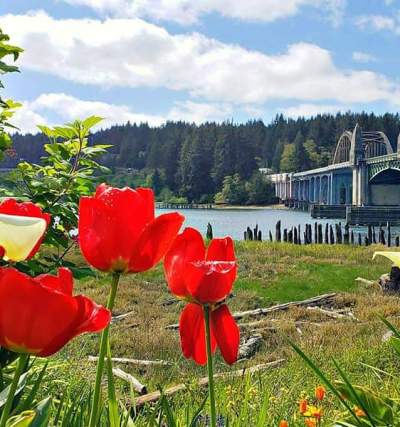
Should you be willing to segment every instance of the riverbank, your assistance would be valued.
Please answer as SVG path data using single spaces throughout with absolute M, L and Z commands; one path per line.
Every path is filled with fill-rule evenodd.
M 286 360 L 281 367 L 258 374 L 252 378 L 246 376 L 217 382 L 218 412 L 229 418 L 233 427 L 243 427 L 243 418 L 255 427 L 264 403 L 268 404 L 268 421 L 262 425 L 276 426 L 281 418 L 293 420 L 296 415 L 300 396 L 311 395 L 318 382 L 288 347 L 286 336 L 295 341 L 328 372 L 332 373 L 331 357 L 335 357 L 353 380 L 366 383 L 374 390 L 387 389 L 398 390 L 397 359 L 387 343 L 381 342 L 386 328 L 376 315 L 381 314 L 393 320 L 400 315 L 400 302 L 398 298 L 382 296 L 375 288 L 367 288 L 357 285 L 354 279 L 359 276 L 373 280 L 389 270 L 391 262 L 371 260 L 373 252 L 382 248 L 378 246 L 370 247 L 326 246 L 314 245 L 305 247 L 281 243 L 239 242 L 236 246 L 239 270 L 233 296 L 228 303 L 232 312 L 254 309 L 284 302 L 301 300 L 322 294 L 336 292 L 333 308 L 352 312 L 355 319 L 333 319 L 322 312 L 296 307 L 262 317 L 240 320 L 242 335 L 242 341 L 257 333 L 262 336 L 262 344 L 254 356 L 229 368 L 217 356 L 215 368 L 220 372 L 253 366 L 281 359 Z M 113 316 L 125 315 L 111 326 L 111 343 L 114 356 L 145 360 L 165 360 L 172 364 L 167 367 L 118 364 L 123 370 L 133 375 L 151 391 L 182 383 L 187 384 L 188 390 L 169 398 L 173 409 L 184 421 L 186 410 L 193 414 L 205 396 L 205 391 L 195 385 L 195 379 L 205 375 L 205 370 L 182 357 L 177 331 L 165 327 L 177 323 L 184 304 L 174 299 L 168 291 L 161 266 L 153 270 L 143 274 L 123 276 Z M 79 389 L 96 374 L 93 362 L 82 363 L 89 355 L 96 354 L 98 336 L 88 335 L 79 338 L 65 349 L 57 361 L 63 363 L 63 368 L 58 368 L 53 375 L 71 379 L 71 388 Z M 78 282 L 75 292 L 87 294 L 100 303 L 105 303 L 109 287 L 109 276 L 99 274 L 97 278 Z M 327 423 L 337 415 L 339 406 L 328 393 L 324 416 Z M 118 392 L 123 401 L 129 405 L 133 397 L 123 381 L 117 380 Z M 147 426 L 152 410 L 145 407 L 137 421 L 137 427 Z M 365 368 L 365 364 L 378 367 L 394 375 L 382 378 Z

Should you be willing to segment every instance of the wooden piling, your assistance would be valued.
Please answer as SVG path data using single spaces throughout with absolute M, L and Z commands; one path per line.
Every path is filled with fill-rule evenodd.
M 344 244 L 349 244 L 350 239 L 349 224 L 346 223 L 344 229 L 345 230 L 344 233 L 343 240 Z
M 281 242 L 282 237 L 281 232 L 281 221 L 279 220 L 276 225 L 275 238 L 276 242 Z

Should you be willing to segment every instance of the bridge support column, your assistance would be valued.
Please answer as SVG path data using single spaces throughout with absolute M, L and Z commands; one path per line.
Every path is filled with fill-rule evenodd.
M 358 166 L 357 164 L 353 169 L 352 192 L 352 204 L 356 206 L 364 206 L 368 204 L 368 181 L 367 170 L 365 162 L 359 162 Z

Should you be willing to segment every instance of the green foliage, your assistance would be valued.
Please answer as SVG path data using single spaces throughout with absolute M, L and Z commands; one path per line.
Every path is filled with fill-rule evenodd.
M 216 195 L 215 199 L 216 203 L 225 203 L 233 205 L 240 205 L 245 203 L 246 199 L 246 195 L 245 182 L 241 179 L 239 173 L 234 175 L 225 177 L 223 183 L 222 191 Z
M 370 426 L 374 427 L 379 426 L 391 426 L 400 424 L 400 408 L 398 400 L 381 392 L 379 393 L 373 391 L 363 385 L 354 385 L 339 365 L 337 361 L 333 359 L 333 363 L 341 379 L 342 380 L 333 382 L 328 377 L 314 361 L 310 358 L 294 343 L 290 343 L 293 349 L 314 372 L 328 389 L 332 392 L 345 408 L 346 412 L 341 419 L 336 422 L 336 425 L 350 427 Z M 398 338 L 400 335 L 400 331 L 396 328 L 387 320 L 383 319 L 385 324 L 390 327 L 395 336 L 389 342 L 399 355 Z M 386 374 L 382 370 L 381 373 Z
M 263 174 L 257 171 L 253 175 L 249 181 L 245 185 L 247 195 L 247 199 L 246 203 L 250 205 L 264 205 L 269 204 L 273 202 L 275 198 L 275 192 L 274 187 L 271 181 Z
M 75 265 L 67 262 L 63 259 L 75 244 L 72 234 L 77 227 L 78 217 L 78 207 L 80 196 L 92 195 L 98 180 L 98 174 L 107 173 L 108 169 L 98 163 L 97 158 L 105 153 L 110 146 L 102 144 L 94 145 L 89 145 L 88 138 L 91 128 L 103 120 L 97 116 L 92 116 L 82 121 L 78 120 L 68 124 L 51 128 L 44 126 L 38 127 L 47 137 L 49 142 L 44 145 L 45 155 L 39 164 L 30 163 L 25 161 L 19 163 L 16 171 L 11 178 L 13 190 L 4 191 L 5 195 L 29 200 L 37 204 L 52 216 L 52 222 L 47 233 L 42 251 L 44 255 L 19 265 L 22 270 L 35 274 L 51 271 L 62 265 L 71 267 L 75 275 L 81 276 L 87 274 L 90 270 L 86 268 L 77 269 Z
M 6 132 L 7 128 L 18 129 L 9 122 L 15 112 L 15 109 L 21 106 L 21 104 L 15 102 L 10 99 L 4 100 L 0 95 L 0 160 L 4 159 L 4 152 L 10 148 L 12 144 L 12 141 L 10 137 Z M 12 45 L 8 43 L 10 39 L 8 35 L 4 34 L 0 28 L 0 76 L 5 74 L 19 71 L 17 66 L 8 64 L 5 60 L 7 57 L 11 56 L 14 62 L 16 61 L 23 50 L 21 48 Z M 5 87 L 0 79 L 0 89 Z

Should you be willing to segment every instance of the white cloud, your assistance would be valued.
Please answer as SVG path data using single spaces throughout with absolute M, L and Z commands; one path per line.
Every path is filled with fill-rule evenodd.
M 279 110 L 287 117 L 293 118 L 304 117 L 309 117 L 316 116 L 319 114 L 335 114 L 339 112 L 344 112 L 350 109 L 348 106 L 342 105 L 328 105 L 306 104 L 301 104 L 296 106 L 286 108 Z
M 295 15 L 303 7 L 312 7 L 324 10 L 328 13 L 329 18 L 335 25 L 340 22 L 346 6 L 346 0 L 248 0 L 244 1 L 236 0 L 63 0 L 71 5 L 82 5 L 90 7 L 103 15 L 110 15 L 118 17 L 142 17 L 157 20 L 173 21 L 185 25 L 196 23 L 201 16 L 210 13 L 215 12 L 227 17 L 250 21 L 260 21 L 269 22 Z
M 373 55 L 365 52 L 355 51 L 354 53 L 353 51 L 352 57 L 354 61 L 362 63 L 375 62 L 377 61 L 377 58 Z
M 359 16 L 356 20 L 356 25 L 360 28 L 364 30 L 381 31 L 389 31 L 394 33 L 400 36 L 400 13 L 396 16 L 372 15 L 365 15 Z
M 201 123 L 208 121 L 223 121 L 229 119 L 232 114 L 232 107 L 228 105 L 197 103 L 191 101 L 183 102 L 177 102 L 168 113 L 162 116 L 161 115 L 143 114 L 132 111 L 131 107 L 125 105 L 111 104 L 103 102 L 83 100 L 63 93 L 48 93 L 41 95 L 33 101 L 27 101 L 23 102 L 23 107 L 18 110 L 13 120 L 14 124 L 19 127 L 22 133 L 36 133 L 38 124 L 54 124 L 46 117 L 50 116 L 57 117 L 58 123 L 80 119 L 93 115 L 104 117 L 104 121 L 100 123 L 99 127 L 109 127 L 115 124 L 123 124 L 129 121 L 132 123 L 147 123 L 152 126 L 158 126 L 164 123 L 168 120 L 181 120 L 190 122 Z
M 313 44 L 299 43 L 289 46 L 285 54 L 271 55 L 245 49 L 237 45 L 223 43 L 197 33 L 172 35 L 163 28 L 139 19 L 75 20 L 56 20 L 41 11 L 28 15 L 7 15 L 0 17 L 0 26 L 13 34 L 13 42 L 27 49 L 21 57 L 22 68 L 39 71 L 87 85 L 131 87 L 161 87 L 177 91 L 188 91 L 192 97 L 214 102 L 252 105 L 280 99 L 294 99 L 307 102 L 320 100 L 356 102 L 391 101 L 398 104 L 400 97 L 400 85 L 383 75 L 368 71 L 342 70 L 335 65 L 330 52 Z

